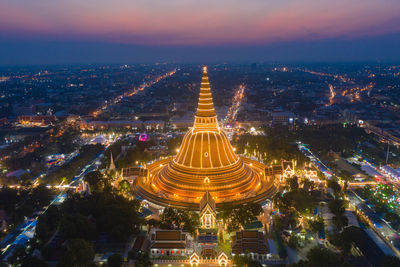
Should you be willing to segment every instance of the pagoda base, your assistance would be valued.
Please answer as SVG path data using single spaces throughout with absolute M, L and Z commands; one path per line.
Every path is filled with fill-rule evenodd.
M 193 210 L 198 210 L 200 199 L 195 197 L 181 197 L 173 192 L 162 191 L 152 186 L 152 181 L 151 177 L 155 177 L 155 172 L 158 171 L 149 167 L 150 171 L 147 177 L 138 177 L 133 184 L 134 191 L 139 196 L 154 204 L 166 207 L 183 208 Z M 273 177 L 268 177 L 264 174 L 259 184 L 249 192 L 243 193 L 238 193 L 237 195 L 224 198 L 223 196 L 215 199 L 217 209 L 226 204 L 233 204 L 233 205 L 249 203 L 261 203 L 269 199 L 275 194 L 277 190 L 275 186 Z M 264 172 L 265 168 L 265 165 L 253 160 L 246 158 L 241 159 L 257 173 Z M 172 159 L 166 159 L 153 163 L 152 166 L 161 166 L 166 164 Z

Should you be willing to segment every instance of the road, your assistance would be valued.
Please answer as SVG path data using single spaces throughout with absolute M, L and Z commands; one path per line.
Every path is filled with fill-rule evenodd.
M 235 127 L 235 123 L 237 115 L 243 99 L 244 97 L 244 92 L 246 88 L 244 85 L 240 85 L 238 89 L 236 91 L 234 95 L 231 107 L 228 110 L 226 116 L 223 121 L 223 127 L 229 130 Z
M 83 179 L 85 175 L 89 172 L 98 169 L 99 161 L 104 157 L 104 153 L 108 146 L 101 152 L 102 153 L 97 154 L 91 162 L 83 168 L 79 174 L 68 184 L 61 187 L 61 192 L 55 196 L 48 206 L 43 209 L 36 215 L 30 218 L 25 222 L 21 224 L 1 241 L 0 246 L 2 248 L 1 255 L 3 256 L 3 260 L 7 260 L 8 257 L 12 254 L 16 247 L 20 245 L 24 246 L 28 240 L 34 236 L 36 226 L 38 217 L 47 211 L 48 208 L 52 205 L 57 205 L 62 203 L 66 198 L 66 192 L 70 187 L 77 186 Z
M 300 142 L 298 142 L 298 147 L 301 152 L 307 157 L 308 157 L 315 166 L 323 173 L 324 173 L 327 178 L 330 178 L 332 175 L 333 174 L 331 169 L 322 162 L 310 149 L 307 144 L 304 144 Z
M 162 75 L 156 76 L 153 80 L 145 82 L 138 87 L 126 92 L 123 94 L 118 96 L 111 100 L 105 102 L 102 106 L 92 113 L 95 118 L 110 106 L 119 103 L 125 97 L 130 97 L 137 94 L 142 91 L 143 91 L 147 88 L 148 88 L 164 79 L 172 76 L 176 73 L 177 69 L 173 69 L 173 70 Z

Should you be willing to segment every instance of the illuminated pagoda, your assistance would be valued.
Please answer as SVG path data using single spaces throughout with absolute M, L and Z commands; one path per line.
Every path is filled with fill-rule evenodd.
M 265 175 L 265 165 L 256 161 L 236 155 L 225 132 L 219 126 L 213 103 L 213 99 L 207 74 L 207 68 L 204 67 L 197 110 L 193 127 L 186 133 L 176 156 L 157 161 L 147 166 L 148 171 L 147 175 L 136 180 L 134 187 L 137 194 L 153 203 L 164 206 L 183 207 L 193 209 L 198 209 L 200 201 L 206 192 L 212 195 L 217 207 L 223 203 L 234 203 L 261 202 L 271 196 L 275 191 L 273 178 Z

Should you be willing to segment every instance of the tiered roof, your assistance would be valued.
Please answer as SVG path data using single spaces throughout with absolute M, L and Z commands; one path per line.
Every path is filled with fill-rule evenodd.
M 236 232 L 236 234 L 232 239 L 232 253 L 236 254 L 249 253 L 247 252 L 262 254 L 267 254 L 269 251 L 268 246 L 265 240 L 263 233 L 257 231 L 248 230 L 244 231 Z

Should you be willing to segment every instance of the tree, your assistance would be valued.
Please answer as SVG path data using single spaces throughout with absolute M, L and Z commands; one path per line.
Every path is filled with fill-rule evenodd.
M 307 254 L 307 259 L 306 261 L 302 260 L 299 262 L 291 265 L 289 266 L 296 267 L 313 267 L 317 266 L 332 267 L 350 267 L 350 266 L 344 259 L 344 258 L 334 252 L 331 251 L 325 248 L 313 247 Z
M 160 217 L 160 226 L 169 229 L 181 229 L 183 228 L 193 235 L 198 227 L 200 223 L 199 215 L 195 212 L 188 211 L 181 209 L 175 209 L 170 207 L 166 207 Z
M 363 234 L 363 230 L 361 228 L 353 226 L 348 226 L 350 227 L 347 227 L 340 233 L 335 234 L 329 237 L 330 242 L 341 250 L 342 253 L 346 254 L 350 254 L 351 252 L 351 248 L 355 245 L 360 244 L 363 242 L 362 238 Z
M 69 266 L 83 267 L 88 266 L 92 261 L 94 257 L 95 253 L 93 246 L 90 242 L 82 239 L 72 239 L 68 241 L 67 248 L 66 252 L 62 256 L 57 266 L 64 267 L 71 267 Z
M 263 266 L 257 261 L 252 259 L 250 255 L 246 254 L 247 255 L 235 255 L 232 259 L 232 263 L 237 266 L 250 267 L 259 267 Z
M 337 229 L 341 230 L 348 225 L 348 218 L 344 215 L 339 215 L 337 216 L 333 216 L 332 220 L 333 224 L 337 227 Z
M 126 180 L 123 180 L 118 183 L 118 188 L 119 192 L 121 192 L 123 194 L 129 193 L 131 191 L 131 187 L 130 183 Z
M 344 262 L 344 259 L 337 254 L 325 248 L 321 248 L 315 247 L 310 250 L 307 254 L 307 258 L 311 266 L 324 266 L 328 267 L 330 266 L 334 267 L 339 266 L 344 266 L 349 265 Z
M 91 191 L 94 192 L 102 191 L 104 188 L 105 184 L 105 180 L 103 174 L 99 171 L 95 170 L 97 171 L 93 171 L 86 174 L 84 178 L 87 183 L 89 184 L 90 188 Z
M 341 230 L 346 226 L 348 225 L 348 220 L 346 216 L 345 215 L 345 208 L 347 204 L 346 201 L 345 201 L 341 199 L 335 199 L 330 202 L 329 202 L 328 206 L 330 210 L 334 215 L 333 220 L 333 222 L 338 229 Z
M 294 249 L 296 249 L 300 247 L 301 247 L 300 237 L 294 234 L 290 236 L 288 242 L 288 246 Z
M 328 206 L 331 212 L 335 215 L 340 215 L 345 213 L 346 204 L 347 204 L 344 200 L 340 199 L 334 199 L 328 203 Z
M 103 192 L 96 192 L 90 195 L 84 196 L 77 194 L 70 195 L 63 204 L 62 207 L 64 214 L 73 214 L 73 216 L 80 214 L 86 217 L 91 217 L 91 220 L 96 224 L 97 232 L 105 232 L 113 241 L 120 242 L 126 241 L 131 235 L 136 233 L 143 222 L 139 217 L 138 212 L 140 205 L 139 200 L 129 200 L 122 196 L 113 192 L 105 191 Z
M 340 185 L 337 181 L 333 179 L 329 179 L 327 182 L 327 187 L 332 189 L 334 192 L 335 196 L 338 196 L 341 192 L 342 189 Z
M 31 256 L 24 259 L 21 264 L 21 267 L 47 267 L 48 265 L 45 261 L 36 257 L 32 256 Z
M 240 229 L 240 227 L 244 227 L 253 221 L 256 216 L 260 215 L 263 211 L 261 205 L 256 203 L 246 203 L 248 204 L 235 205 L 237 206 L 231 204 L 227 204 L 221 207 L 218 215 L 223 221 L 227 227 L 227 231 L 230 232 L 235 231 Z
M 66 240 L 76 238 L 81 238 L 87 240 L 94 240 L 97 236 L 97 228 L 95 223 L 87 217 L 80 214 L 74 215 L 65 215 L 61 223 L 60 230 L 60 235 L 63 240 Z
M 382 261 L 382 267 L 396 267 L 400 266 L 400 259 L 397 257 L 390 255 L 385 255 Z
M 308 179 L 303 179 L 305 180 L 302 180 L 303 189 L 308 192 L 309 191 L 310 191 L 314 190 L 316 186 L 314 182 L 315 181 L 312 181 Z
M 108 257 L 107 262 L 107 266 L 110 267 L 121 267 L 123 262 L 123 258 L 120 254 L 116 253 L 115 253 Z
M 313 220 L 309 220 L 308 223 L 312 232 L 317 233 L 323 230 L 324 228 L 324 220 L 323 218 L 318 216 L 318 217 Z
M 299 188 L 298 178 L 299 177 L 295 176 L 287 179 L 287 183 L 289 186 L 289 188 L 291 191 L 296 190 Z
M 149 267 L 153 265 L 154 264 L 150 261 L 150 257 L 148 253 L 146 252 L 140 252 L 138 256 L 138 258 L 135 262 L 135 267 Z

